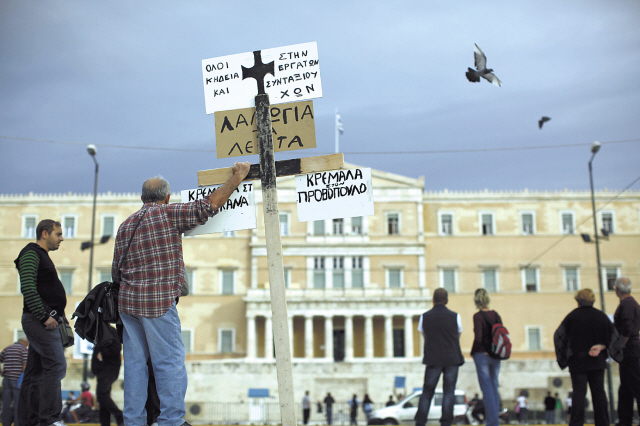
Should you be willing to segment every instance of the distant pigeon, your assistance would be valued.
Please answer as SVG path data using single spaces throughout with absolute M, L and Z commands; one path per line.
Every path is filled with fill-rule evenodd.
M 544 123 L 552 119 L 546 116 L 543 116 L 538 122 L 540 130 L 542 128 Z
M 486 57 L 482 51 L 477 44 L 475 44 L 474 59 L 476 70 L 471 69 L 473 68 L 468 68 L 468 72 L 465 73 L 467 78 L 470 82 L 479 82 L 481 77 L 494 84 L 501 87 L 501 83 L 499 79 L 493 74 L 493 69 L 486 69 Z

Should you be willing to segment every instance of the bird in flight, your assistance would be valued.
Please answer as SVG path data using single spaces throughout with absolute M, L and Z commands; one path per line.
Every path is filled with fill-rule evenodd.
M 467 72 L 465 73 L 467 78 L 470 82 L 479 82 L 481 77 L 493 84 L 501 87 L 501 82 L 493 73 L 493 69 L 486 68 L 486 56 L 477 44 L 475 44 L 474 58 L 474 62 L 476 70 L 469 68 Z
M 546 116 L 543 116 L 538 122 L 539 127 L 540 129 L 542 128 L 544 123 L 550 120 L 551 120 L 551 118 Z

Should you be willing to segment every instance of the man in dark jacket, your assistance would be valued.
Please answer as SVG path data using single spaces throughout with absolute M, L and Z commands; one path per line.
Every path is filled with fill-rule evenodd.
M 450 310 L 445 306 L 448 302 L 448 292 L 443 288 L 439 288 L 434 291 L 433 298 L 433 308 L 422 315 L 419 322 L 418 329 L 424 336 L 424 351 L 423 362 L 426 366 L 423 389 L 419 402 L 418 410 L 415 418 L 417 426 L 425 426 L 434 392 L 441 374 L 443 378 L 443 390 L 442 413 L 440 420 L 441 426 L 451 426 L 453 419 L 453 411 L 455 400 L 455 389 L 459 366 L 464 363 L 459 342 L 459 337 L 462 330 L 460 315 Z
M 110 334 L 110 339 L 104 339 L 94 348 L 91 363 L 91 371 L 97 376 L 97 386 L 96 391 L 97 397 L 100 407 L 100 418 L 101 426 L 110 426 L 111 422 L 111 414 L 115 417 L 118 426 L 124 425 L 122 412 L 111 398 L 111 394 L 112 384 L 117 380 L 121 365 L 121 344 L 115 328 L 108 326 L 108 331 Z
M 640 307 L 638 303 L 631 295 L 631 280 L 626 277 L 618 277 L 615 282 L 614 286 L 617 297 L 620 299 L 620 303 L 614 314 L 614 325 L 620 335 L 623 348 L 623 361 L 619 364 L 620 384 L 618 395 L 618 410 L 619 426 L 631 426 L 633 419 L 633 407 L 634 399 L 640 400 Z
M 575 299 L 579 306 L 567 315 L 554 335 L 554 342 L 560 367 L 569 366 L 573 390 L 570 426 L 584 426 L 585 412 L 585 397 L 588 383 L 591 391 L 593 405 L 595 426 L 609 426 L 609 416 L 607 408 L 607 399 L 604 389 L 604 371 L 606 367 L 607 354 L 605 350 L 610 343 L 613 332 L 613 325 L 607 315 L 593 307 L 595 296 L 591 289 L 584 289 L 577 292 Z
M 20 288 L 24 301 L 22 320 L 23 330 L 29 342 L 28 356 L 20 392 L 18 408 L 18 423 L 23 426 L 38 425 L 62 425 L 60 414 L 62 410 L 61 381 L 66 376 L 66 361 L 58 325 L 59 316 L 63 316 L 67 301 L 64 287 L 58 276 L 55 266 L 49 256 L 49 252 L 57 250 L 63 240 L 61 223 L 46 218 L 40 222 L 36 229 L 36 243 L 31 242 L 24 247 L 15 261 L 20 277 Z

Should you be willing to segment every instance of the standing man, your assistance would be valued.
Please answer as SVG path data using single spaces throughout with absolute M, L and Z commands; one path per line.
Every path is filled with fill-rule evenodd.
M 640 307 L 637 301 L 631 295 L 631 280 L 626 277 L 618 277 L 614 285 L 616 296 L 620 299 L 620 303 L 614 314 L 614 325 L 620 335 L 623 348 L 623 361 L 619 364 L 620 384 L 618 395 L 618 410 L 619 426 L 631 426 L 633 419 L 633 406 L 635 398 L 640 400 Z
M 115 328 L 108 326 L 110 335 L 110 339 L 102 339 L 98 346 L 94 347 L 91 363 L 91 371 L 97 378 L 96 394 L 99 405 L 99 413 L 101 426 L 110 426 L 111 422 L 111 415 L 115 417 L 118 426 L 124 425 L 122 412 L 111 398 L 111 393 L 112 385 L 118 378 L 121 365 L 121 343 Z
M 555 418 L 556 400 L 551 394 L 550 390 L 544 400 L 545 410 L 545 416 L 546 424 L 555 424 Z
M 36 227 L 36 242 L 27 244 L 22 250 L 15 261 L 20 277 L 20 288 L 23 295 L 23 305 L 22 326 L 29 343 L 27 362 L 20 391 L 18 414 L 18 422 L 23 426 L 41 426 L 54 425 L 59 426 L 65 424 L 59 419 L 62 410 L 61 381 L 66 375 L 66 361 L 58 326 L 58 317 L 63 315 L 67 303 L 65 290 L 59 278 L 54 264 L 49 256 L 49 252 L 57 250 L 63 240 L 61 223 L 45 218 Z
M 28 341 L 26 337 L 21 337 L 17 342 L 5 348 L 0 354 L 0 363 L 4 364 L 1 372 L 3 377 L 2 382 L 3 393 L 2 402 L 2 413 L 1 417 L 3 426 L 11 426 L 12 422 L 18 426 L 18 401 L 20 389 L 17 386 L 18 379 L 23 372 L 26 366 L 28 350 Z M 13 402 L 13 410 L 10 408 Z
M 309 420 L 310 414 L 310 407 L 311 409 L 310 402 L 309 391 L 305 391 L 305 395 L 304 395 L 302 400 L 303 416 L 303 425 L 307 425 Z
M 418 329 L 424 337 L 424 351 L 423 362 L 426 366 L 424 380 L 423 391 L 420 397 L 416 418 L 416 426 L 425 426 L 428 416 L 433 395 L 441 374 L 443 378 L 443 390 L 442 413 L 440 420 L 441 426 L 451 426 L 453 419 L 453 411 L 455 399 L 455 388 L 457 380 L 458 369 L 464 362 L 460 347 L 459 338 L 462 328 L 460 315 L 446 308 L 448 301 L 448 292 L 443 288 L 439 288 L 434 291 L 433 298 L 433 308 L 422 315 L 419 322 Z
M 335 402 L 334 398 L 331 395 L 329 391 L 324 399 L 324 402 L 326 407 L 326 411 L 327 425 L 332 425 L 332 406 Z
M 168 182 L 160 176 L 146 180 L 142 187 L 142 208 L 124 221 L 119 228 L 116 238 L 111 274 L 116 277 L 118 266 L 122 260 L 119 299 L 119 309 L 124 327 L 123 339 L 125 372 L 124 387 L 124 421 L 127 426 L 144 426 L 147 421 L 145 406 L 147 399 L 148 371 L 147 360 L 151 358 L 159 398 L 161 411 L 157 419 L 159 426 L 173 426 L 188 425 L 183 418 L 186 413 L 184 400 L 187 387 L 187 373 L 184 363 L 186 354 L 182 338 L 180 321 L 176 307 L 176 299 L 180 294 L 186 280 L 186 274 L 182 249 L 182 233 L 207 222 L 227 200 L 249 172 L 250 162 L 236 163 L 232 166 L 232 175 L 227 182 L 215 190 L 209 198 L 187 203 L 170 203 L 170 187 Z M 125 259 L 125 252 L 132 237 L 131 244 Z

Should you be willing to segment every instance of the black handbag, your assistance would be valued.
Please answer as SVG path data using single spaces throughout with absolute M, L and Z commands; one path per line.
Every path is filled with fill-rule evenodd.
M 59 316 L 58 321 L 58 328 L 60 332 L 62 344 L 64 348 L 67 348 L 74 345 L 75 334 L 69 322 L 65 316 Z

